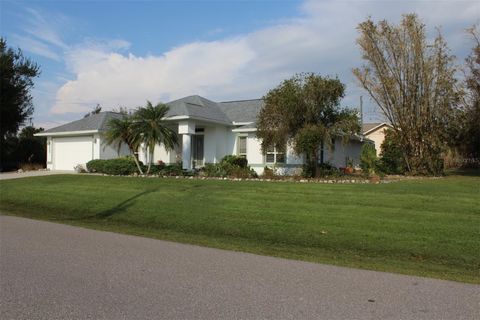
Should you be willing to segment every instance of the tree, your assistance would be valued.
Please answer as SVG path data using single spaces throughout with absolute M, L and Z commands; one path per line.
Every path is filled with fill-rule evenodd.
M 364 143 L 362 146 L 361 150 L 360 159 L 361 163 L 360 164 L 361 167 L 363 172 L 368 175 L 374 174 L 376 169 L 377 164 L 377 160 L 376 151 L 374 144 L 368 143 Z
M 34 84 L 32 80 L 40 74 L 40 70 L 37 64 L 24 57 L 20 49 L 15 50 L 8 48 L 5 40 L 0 37 L 0 128 L 0 138 L 1 162 L 3 166 L 5 160 L 6 148 L 6 140 L 8 136 L 15 136 L 20 126 L 33 114 L 34 108 L 30 91 Z
M 462 116 L 462 124 L 458 140 L 458 148 L 465 158 L 480 158 L 480 32 L 476 26 L 468 29 L 468 31 L 474 42 L 471 54 L 466 58 L 466 65 L 465 84 L 467 89 L 467 93 L 465 101 L 465 106 Z
M 299 155 L 305 155 L 309 171 L 316 177 L 318 160 L 323 163 L 323 154 L 324 144 L 331 149 L 332 141 L 336 136 L 340 136 L 347 140 L 349 136 L 360 131 L 359 119 L 355 111 L 339 108 L 340 100 L 344 97 L 345 87 L 339 80 L 321 76 L 313 73 L 297 74 L 289 79 L 285 80 L 277 87 L 269 91 L 264 97 L 265 105 L 260 112 L 257 125 L 257 135 L 262 141 L 262 148 L 264 152 L 270 147 L 274 146 L 281 151 L 285 151 L 287 143 L 291 144 L 295 153 Z
M 134 160 L 140 174 L 143 174 L 143 171 L 135 154 L 141 142 L 138 135 L 135 135 L 133 131 L 133 121 L 132 117 L 124 113 L 122 118 L 117 118 L 111 119 L 107 125 L 107 130 L 104 136 L 105 140 L 105 144 L 115 146 L 118 154 L 123 144 L 127 145 L 132 156 Z
M 403 155 L 402 147 L 395 133 L 392 129 L 385 130 L 385 137 L 383 143 L 382 141 L 379 163 L 380 169 L 383 173 L 390 174 L 404 174 L 406 170 L 406 166 L 405 161 Z
M 172 150 L 178 143 L 178 137 L 175 131 L 168 127 L 164 119 L 169 109 L 167 105 L 160 103 L 154 106 L 150 101 L 147 101 L 147 106 L 138 108 L 133 116 L 134 121 L 132 127 L 135 141 L 142 141 L 145 145 L 149 153 L 148 161 L 147 176 L 150 172 L 151 166 L 153 160 L 153 156 L 156 144 L 163 144 L 166 150 Z
M 456 88 L 454 57 L 450 54 L 445 41 L 439 31 L 433 43 L 426 42 L 425 27 L 415 14 L 404 15 L 400 25 L 394 25 L 384 20 L 375 24 L 370 18 L 358 26 L 360 36 L 357 41 L 360 47 L 366 64 L 360 68 L 355 68 L 353 72 L 360 84 L 369 94 L 392 126 L 401 144 L 408 171 L 414 174 L 441 174 L 443 170 L 442 156 L 448 147 L 449 139 L 448 125 L 453 120 L 455 108 L 461 96 Z

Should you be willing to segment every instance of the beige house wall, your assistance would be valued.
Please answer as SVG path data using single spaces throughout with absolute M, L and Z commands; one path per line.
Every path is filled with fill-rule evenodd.
M 385 138 L 385 132 L 388 128 L 388 126 L 387 125 L 384 125 L 364 136 L 367 138 L 373 141 L 374 141 L 377 154 L 377 156 L 380 155 L 381 151 L 381 146 Z

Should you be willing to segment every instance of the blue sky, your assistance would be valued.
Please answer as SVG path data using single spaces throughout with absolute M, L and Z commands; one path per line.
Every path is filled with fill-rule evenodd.
M 99 103 L 106 110 L 121 106 L 134 107 L 144 104 L 146 100 L 166 102 L 189 94 L 199 94 L 215 101 L 255 98 L 260 97 L 282 80 L 298 72 L 318 72 L 325 75 L 338 76 L 347 86 L 347 96 L 342 102 L 344 106 L 356 107 L 360 94 L 365 96 L 365 120 L 374 120 L 380 117 L 375 107 L 356 83 L 350 70 L 363 62 L 355 42 L 357 35 L 355 27 L 368 16 L 397 22 L 403 13 L 417 12 L 426 24 L 430 35 L 434 35 L 434 26 L 440 26 L 454 54 L 461 60 L 467 55 L 471 43 L 463 30 L 480 20 L 480 4 L 472 1 L 225 1 L 0 1 L 0 35 L 6 38 L 9 45 L 22 48 L 25 54 L 40 64 L 42 72 L 33 91 L 35 107 L 34 124 L 48 128 L 80 117 Z

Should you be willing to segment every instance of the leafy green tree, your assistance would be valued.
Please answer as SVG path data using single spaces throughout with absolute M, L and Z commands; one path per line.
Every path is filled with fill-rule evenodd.
M 105 144 L 115 146 L 118 154 L 123 144 L 127 145 L 137 167 L 140 174 L 144 174 L 142 169 L 135 153 L 140 145 L 141 141 L 140 137 L 134 134 L 133 127 L 133 120 L 131 116 L 127 114 L 123 114 L 123 118 L 115 118 L 110 120 L 107 126 L 107 130 L 104 136 L 105 140 Z
M 40 70 L 37 64 L 24 57 L 20 49 L 15 50 L 7 47 L 6 39 L 0 38 L 0 121 L 0 144 L 1 164 L 2 168 L 6 159 L 14 150 L 7 150 L 10 144 L 6 144 L 7 137 L 14 137 L 17 133 L 20 126 L 33 114 L 34 108 L 30 91 L 34 84 L 32 80 L 40 74 Z
M 35 163 L 42 164 L 46 163 L 46 137 L 35 137 L 34 134 L 39 133 L 45 130 L 42 128 L 36 128 L 32 126 L 23 127 L 18 136 L 19 138 L 19 143 L 18 147 L 16 151 L 17 154 L 15 158 L 24 163 Z
M 361 167 L 363 172 L 368 175 L 374 174 L 376 170 L 377 162 L 376 150 L 374 145 L 370 143 L 364 143 L 361 148 L 360 161 L 361 161 L 360 166 Z
M 392 126 L 401 144 L 403 155 L 409 171 L 414 174 L 431 174 L 435 175 L 443 173 L 443 157 L 449 146 L 450 138 L 449 125 L 454 120 L 455 110 L 459 103 L 461 94 L 457 89 L 455 74 L 457 70 L 454 64 L 454 58 L 450 53 L 443 36 L 439 32 L 432 43 L 427 41 L 425 26 L 415 14 L 404 15 L 399 25 L 394 25 L 385 20 L 376 23 L 369 19 L 358 26 L 360 36 L 357 41 L 361 49 L 365 65 L 352 71 L 360 84 L 369 94 Z
M 257 135 L 262 141 L 263 152 L 273 146 L 283 152 L 288 142 L 292 145 L 294 152 L 298 155 L 305 155 L 309 170 L 313 176 L 317 175 L 318 161 L 323 162 L 323 154 L 318 154 L 326 146 L 331 148 L 333 139 L 338 136 L 343 137 L 345 142 L 351 135 L 360 132 L 359 120 L 356 111 L 340 108 L 340 102 L 345 93 L 345 86 L 338 78 L 333 79 L 312 73 L 297 74 L 289 79 L 285 80 L 277 87 L 269 91 L 264 97 L 265 105 L 260 112 L 257 125 L 258 130 Z
M 379 160 L 380 169 L 383 173 L 390 174 L 401 174 L 405 173 L 407 169 L 405 161 L 401 144 L 396 134 L 392 129 L 385 130 L 385 137 L 381 147 L 380 159 Z
M 469 158 L 480 158 L 480 32 L 476 25 L 468 30 L 474 42 L 474 45 L 471 53 L 466 60 L 466 66 L 467 66 L 465 82 L 467 90 L 466 101 L 462 116 L 462 127 L 458 141 L 459 148 L 464 157 Z
M 138 108 L 133 115 L 133 133 L 135 141 L 142 141 L 145 145 L 149 153 L 148 166 L 146 174 L 149 174 L 153 160 L 153 156 L 156 144 L 163 144 L 166 150 L 172 150 L 178 143 L 178 137 L 175 131 L 168 127 L 164 119 L 169 109 L 167 105 L 160 103 L 154 106 L 150 101 L 147 101 L 147 105 L 143 107 Z

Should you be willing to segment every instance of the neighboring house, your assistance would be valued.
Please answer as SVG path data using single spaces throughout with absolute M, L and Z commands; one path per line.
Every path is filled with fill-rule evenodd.
M 162 161 L 167 164 L 175 163 L 181 161 L 184 169 L 200 168 L 206 163 L 218 163 L 226 155 L 237 155 L 246 157 L 250 166 L 259 173 L 263 173 L 264 166 L 275 167 L 280 174 L 290 173 L 301 168 L 303 164 L 303 158 L 295 155 L 289 145 L 285 154 L 280 152 L 275 148 L 271 148 L 264 154 L 261 149 L 261 142 L 256 136 L 256 124 L 257 116 L 264 103 L 262 99 L 223 102 L 217 103 L 196 95 L 190 96 L 167 103 L 170 109 L 165 120 L 170 123 L 172 128 L 179 134 L 179 145 L 173 150 L 167 152 L 163 146 L 156 146 L 153 157 L 154 162 Z M 47 137 L 47 168 L 54 170 L 72 170 L 78 164 L 84 164 L 93 159 L 108 159 L 126 155 L 130 152 L 123 146 L 119 154 L 110 146 L 104 144 L 102 133 L 106 131 L 109 119 L 122 116 L 112 112 L 102 112 L 83 119 L 66 124 L 43 132 L 37 135 Z M 352 136 L 345 145 L 340 137 L 335 138 L 333 151 L 324 150 L 324 161 L 338 167 L 345 167 L 350 161 L 358 166 L 361 146 L 364 141 L 364 136 Z M 146 163 L 148 154 L 144 148 L 140 148 L 138 155 L 140 160 Z
M 388 129 L 392 128 L 389 124 L 382 122 L 384 123 L 364 123 L 362 127 L 362 132 L 363 136 L 370 140 L 374 141 L 376 152 L 377 152 L 377 156 L 380 155 L 381 151 L 381 146 L 385 138 L 385 131 Z

